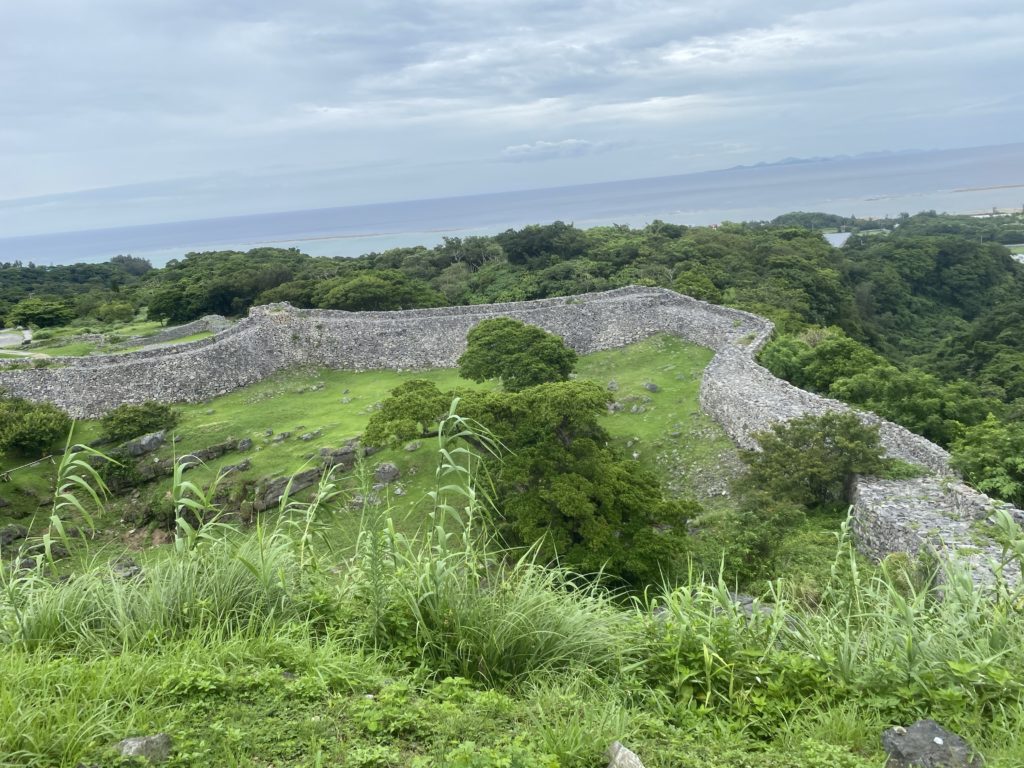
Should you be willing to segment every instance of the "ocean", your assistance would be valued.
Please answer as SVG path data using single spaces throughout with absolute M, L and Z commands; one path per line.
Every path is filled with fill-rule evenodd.
M 298 248 L 308 254 L 346 257 L 403 246 L 438 244 L 443 237 L 493 233 L 530 224 L 560 220 L 584 227 L 615 223 L 641 226 L 656 219 L 679 224 L 707 225 L 730 221 L 765 221 L 785 212 L 799 210 L 874 217 L 930 210 L 953 213 L 979 213 L 1024 207 L 1024 145 L 1011 145 L 779 163 L 671 176 L 458 197 L 407 201 L 14 237 L 0 237 L 0 262 L 51 264 L 104 261 L 120 253 L 146 257 L 157 267 L 190 251 L 231 249 L 246 250 L 263 245 Z

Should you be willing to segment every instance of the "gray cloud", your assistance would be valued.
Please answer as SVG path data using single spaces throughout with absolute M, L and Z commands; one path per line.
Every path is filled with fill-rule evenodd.
M 1010 0 L 957 0 L 923 7 L 918 0 L 693 0 L 509 0 L 495 4 L 469 0 L 375 1 L 275 0 L 38 0 L 0 5 L 0 93 L 0 200 L 48 196 L 49 202 L 0 207 L 0 233 L 11 234 L 150 221 L 252 212 L 270 206 L 325 206 L 674 173 L 796 155 L 821 155 L 913 147 L 945 147 L 1017 141 L 1024 105 L 1013 98 L 1024 33 L 1024 9 Z M 74 191 L 116 187 L 85 206 Z M 132 197 L 136 185 L 157 185 L 160 195 Z

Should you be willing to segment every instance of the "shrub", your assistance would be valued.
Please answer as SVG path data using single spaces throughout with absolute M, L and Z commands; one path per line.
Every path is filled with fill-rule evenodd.
M 50 403 L 32 403 L 21 398 L 1 398 L 0 403 L 0 451 L 15 450 L 27 454 L 42 454 L 67 435 L 71 427 L 71 420 L 65 412 Z
M 104 438 L 110 441 L 120 442 L 153 432 L 172 428 L 179 422 L 180 414 L 168 405 L 150 401 L 140 404 L 127 404 L 119 406 L 104 416 L 101 423 Z
M 882 456 L 878 427 L 863 424 L 855 414 L 831 412 L 818 416 L 810 415 L 772 426 L 770 430 L 755 435 L 761 450 L 744 452 L 744 459 L 749 467 L 748 484 L 772 496 L 808 506 L 837 503 L 848 503 L 856 475 L 878 473 L 885 470 L 888 463 Z

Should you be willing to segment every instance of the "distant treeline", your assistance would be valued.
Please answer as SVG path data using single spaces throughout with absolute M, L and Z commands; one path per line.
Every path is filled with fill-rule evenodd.
M 122 255 L 105 264 L 58 267 L 0 265 L 0 312 L 10 324 L 54 325 L 125 319 L 147 306 L 149 317 L 180 324 L 206 314 L 243 315 L 255 304 L 286 301 L 296 306 L 362 311 L 523 300 L 596 291 L 633 284 L 669 287 L 692 296 L 766 315 L 776 322 L 779 334 L 762 358 L 769 368 L 799 385 L 865 406 L 955 450 L 962 469 L 985 490 L 1021 502 L 1024 497 L 1024 332 L 1024 269 L 1001 243 L 1024 242 L 1024 216 L 980 218 L 929 213 L 872 221 L 799 211 L 768 222 L 694 228 L 657 221 L 641 229 L 617 225 L 582 230 L 561 222 L 529 226 L 492 236 L 447 238 L 437 247 L 398 248 L 357 258 L 310 257 L 294 249 L 258 248 L 250 251 L 191 253 L 156 270 L 140 259 Z M 820 235 L 821 228 L 853 232 L 843 248 L 832 248 Z

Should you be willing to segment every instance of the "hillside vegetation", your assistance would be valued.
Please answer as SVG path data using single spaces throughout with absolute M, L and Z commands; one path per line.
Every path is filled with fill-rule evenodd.
M 556 337 L 507 318 L 477 325 L 458 369 L 409 373 L 291 370 L 201 405 L 136 405 L 73 427 L 58 409 L 1 395 L 0 519 L 0 766 L 133 765 L 115 752 L 118 739 L 161 732 L 172 737 L 167 765 L 587 768 L 617 739 L 657 766 L 881 768 L 880 731 L 930 716 L 963 736 L 996 768 L 1024 764 L 1024 589 L 998 577 L 1024 561 L 1024 535 L 1008 514 L 998 513 L 978 536 L 995 535 L 1002 549 L 994 586 L 982 591 L 959 566 L 899 554 L 873 565 L 853 552 L 845 521 L 856 474 L 908 477 L 921 470 L 883 458 L 877 430 L 844 413 L 798 419 L 757 436 L 761 451 L 738 451 L 697 405 L 698 381 L 713 353 L 666 335 L 580 359 Z M 279 301 L 357 311 L 534 298 L 644 283 L 769 315 L 778 329 L 761 362 L 799 386 L 867 407 L 953 449 L 954 461 L 981 490 L 1018 502 L 1024 493 L 1024 350 L 1018 340 L 1024 272 L 1004 248 L 1022 222 L 922 215 L 878 223 L 799 213 L 768 223 L 692 228 L 666 224 L 581 230 L 559 223 L 347 260 L 312 258 L 293 250 L 190 254 L 160 270 L 132 257 L 62 268 L 0 266 L 0 307 L 10 323 L 42 328 L 30 349 L 87 353 L 211 312 L 237 316 L 256 303 Z M 807 227 L 855 230 L 841 250 Z M 159 429 L 165 436 L 142 447 L 138 435 Z
M 763 359 L 775 373 L 799 385 L 869 408 L 953 450 L 966 477 L 987 493 L 1024 504 L 1024 473 L 1014 455 L 1024 444 L 1024 355 L 1018 323 L 1024 314 L 1024 268 L 1002 243 L 1020 242 L 1024 224 L 1020 215 L 981 219 L 925 213 L 877 222 L 799 213 L 769 223 L 728 224 L 712 229 L 655 222 L 640 230 L 619 226 L 580 230 L 560 222 L 530 226 L 489 237 L 448 238 L 436 248 L 402 248 L 353 259 L 312 258 L 292 249 L 258 248 L 248 252 L 191 253 L 159 270 L 131 257 L 119 257 L 108 264 L 41 268 L 9 263 L 0 267 L 0 310 L 10 324 L 91 327 L 100 322 L 127 322 L 137 310 L 148 306 L 149 318 L 183 322 L 212 312 L 238 317 L 254 304 L 286 300 L 299 307 L 323 307 L 359 311 L 507 301 L 567 295 L 634 284 L 658 285 L 767 316 L 776 322 L 780 335 Z M 855 233 L 840 250 L 830 247 L 816 230 L 802 227 L 849 229 Z M 96 347 L 71 340 L 64 350 L 80 354 Z

